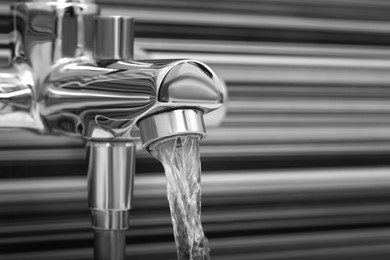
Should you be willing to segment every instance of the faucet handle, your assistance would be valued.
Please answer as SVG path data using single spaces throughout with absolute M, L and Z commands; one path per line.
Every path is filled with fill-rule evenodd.
M 94 56 L 95 60 L 129 60 L 133 59 L 134 31 L 134 17 L 116 16 L 95 16 L 95 35 Z

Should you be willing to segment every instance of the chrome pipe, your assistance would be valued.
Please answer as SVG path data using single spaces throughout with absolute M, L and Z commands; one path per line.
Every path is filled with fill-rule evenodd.
M 131 208 L 131 204 L 133 193 L 133 187 L 135 168 L 135 142 L 90 142 L 87 144 L 89 156 L 88 181 L 88 190 L 89 206 L 92 212 L 92 226 L 94 229 L 113 230 L 128 229 L 128 212 Z
M 112 16 L 95 16 L 95 26 L 96 30 L 95 35 L 94 58 L 96 61 L 103 60 L 133 60 L 134 42 L 134 17 Z
M 125 260 L 126 243 L 125 238 L 126 238 L 125 234 L 125 230 L 94 230 L 94 260 Z

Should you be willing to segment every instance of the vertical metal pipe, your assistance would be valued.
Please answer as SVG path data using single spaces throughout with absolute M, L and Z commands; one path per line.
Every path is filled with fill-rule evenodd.
M 89 203 L 92 213 L 92 226 L 94 230 L 94 260 L 124 260 L 126 243 L 125 240 L 125 231 L 128 227 L 128 212 L 131 207 L 131 201 L 133 193 L 133 184 L 135 168 L 135 142 L 88 142 L 89 159 L 88 180 L 88 193 Z
M 126 247 L 125 236 L 125 230 L 98 230 L 94 229 L 94 260 L 125 260 L 125 251 Z
M 120 230 L 128 228 L 128 211 L 131 207 L 131 202 L 133 191 L 133 184 L 135 168 L 135 146 L 134 142 L 88 142 L 89 153 L 88 190 L 89 206 L 92 212 L 92 227 L 96 229 L 109 230 Z
M 134 48 L 133 49 L 134 41 L 134 17 L 112 16 L 95 16 L 95 27 L 96 33 L 95 40 L 94 55 L 93 55 L 96 60 L 132 60 Z

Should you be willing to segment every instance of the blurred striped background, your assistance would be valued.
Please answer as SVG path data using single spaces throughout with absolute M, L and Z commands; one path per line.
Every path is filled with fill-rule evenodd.
M 100 2 L 103 14 L 133 15 L 136 19 L 136 44 L 155 59 L 183 57 L 199 59 L 209 64 L 226 83 L 229 93 L 226 118 L 220 127 L 208 130 L 208 136 L 201 146 L 203 173 L 203 221 L 206 234 L 210 240 L 212 259 L 277 260 L 351 259 L 388 260 L 390 253 L 390 18 L 390 2 L 385 0 L 224 0 L 193 1 L 183 0 L 107 0 Z M 0 132 L 0 259 L 91 259 L 93 243 L 86 197 L 86 167 L 83 140 L 64 137 L 42 137 L 15 130 Z M 134 206 L 130 220 L 131 227 L 127 234 L 128 259 L 172 259 L 176 257 L 168 206 L 165 196 L 165 182 L 161 166 L 143 151 L 137 157 Z M 0 9 L 6 10 L 9 2 L 0 0 Z

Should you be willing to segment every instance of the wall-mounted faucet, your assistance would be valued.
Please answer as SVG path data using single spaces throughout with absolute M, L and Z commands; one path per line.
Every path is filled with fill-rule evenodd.
M 119 253 L 99 249 L 99 244 L 103 244 L 119 234 L 110 235 L 112 230 L 124 230 L 128 228 L 128 211 L 131 207 L 131 203 L 135 164 L 135 140 L 141 138 L 145 149 L 150 151 L 156 141 L 176 135 L 193 134 L 204 137 L 206 133 L 203 119 L 203 115 L 220 107 L 223 102 L 223 93 L 221 84 L 213 71 L 201 62 L 187 59 L 177 60 L 157 60 L 137 61 L 133 60 L 134 22 L 132 18 L 116 16 L 99 16 L 99 7 L 90 0 L 53 1 L 36 0 L 13 4 L 11 8 L 12 19 L 9 35 L 12 46 L 12 62 L 0 69 L 0 128 L 21 128 L 30 130 L 40 134 L 69 135 L 82 136 L 88 141 L 89 155 L 88 186 L 89 203 L 92 213 L 92 227 L 97 230 L 95 259 L 122 259 Z M 122 243 L 124 239 L 123 235 L 118 240 Z

